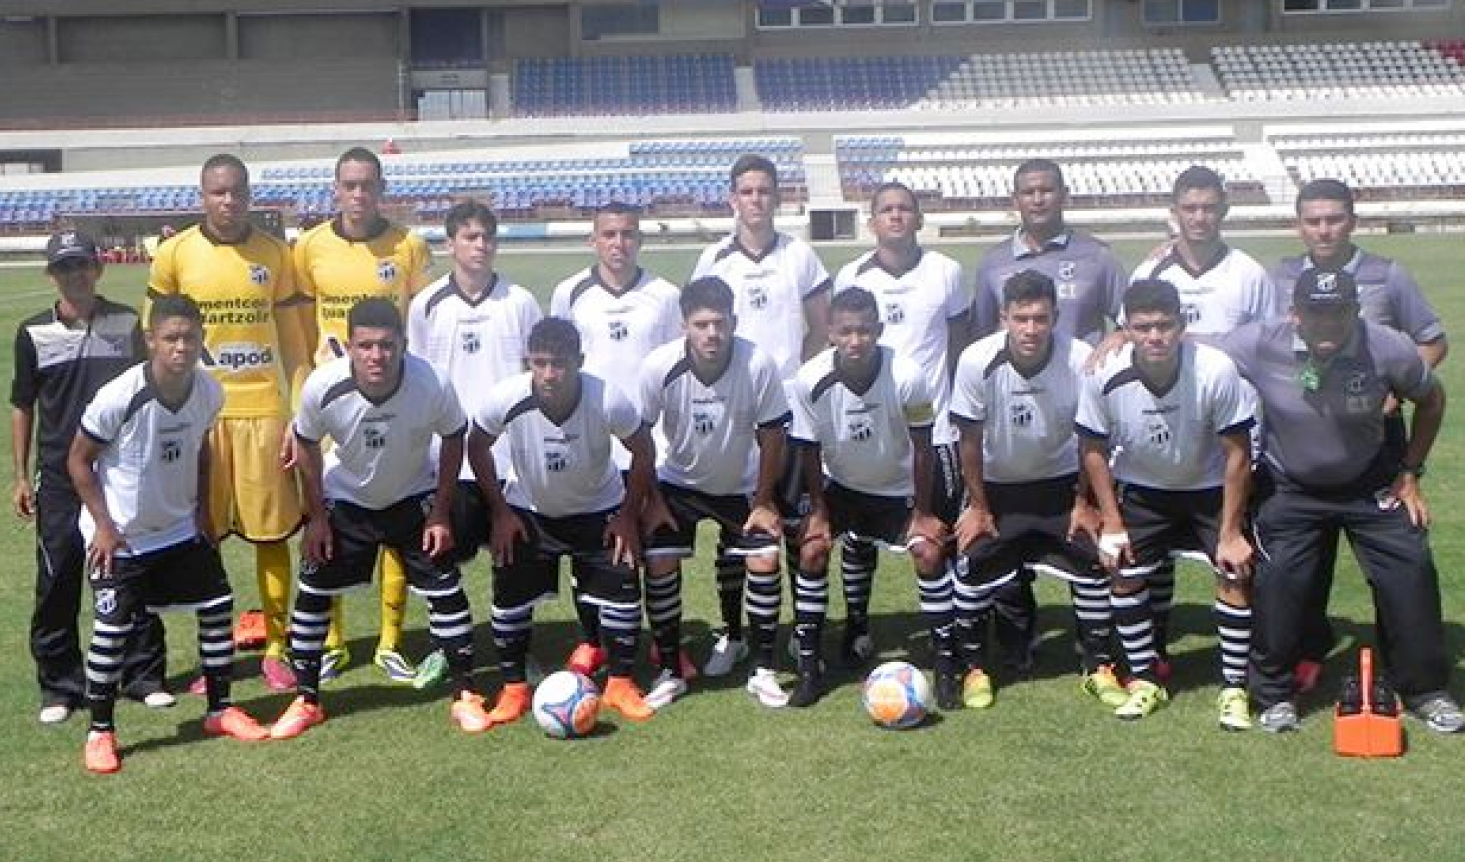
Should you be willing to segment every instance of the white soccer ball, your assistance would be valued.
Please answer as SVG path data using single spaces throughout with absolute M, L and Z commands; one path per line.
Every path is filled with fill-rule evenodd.
M 596 724 L 600 708 L 600 691 L 590 679 L 573 671 L 563 670 L 548 675 L 536 686 L 532 702 L 532 712 L 536 721 L 546 734 L 554 738 L 567 739 L 582 737 L 589 733 Z
M 913 665 L 904 661 L 888 661 L 874 668 L 867 677 L 862 687 L 862 702 L 867 713 L 878 726 L 893 729 L 904 729 L 913 727 L 923 722 L 930 710 L 931 690 L 925 675 Z

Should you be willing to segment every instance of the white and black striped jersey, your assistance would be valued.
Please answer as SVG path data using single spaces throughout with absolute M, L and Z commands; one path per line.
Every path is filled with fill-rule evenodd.
M 933 399 L 926 376 L 921 369 L 884 346 L 877 349 L 878 373 L 866 392 L 856 393 L 845 385 L 834 368 L 835 349 L 827 349 L 805 364 L 788 387 L 792 412 L 791 439 L 820 445 L 826 475 L 839 484 L 856 491 L 888 497 L 909 497 L 914 493 L 913 456 L 910 428 L 930 427 L 934 422 Z
M 94 467 L 110 516 L 129 546 L 120 555 L 141 555 L 188 540 L 198 533 L 199 459 L 210 429 L 224 405 L 224 391 L 207 371 L 195 369 L 190 391 L 181 404 L 170 405 L 162 402 L 151 378 L 150 363 L 144 362 L 128 369 L 100 389 L 82 416 L 80 431 L 104 447 Z M 87 543 L 95 536 L 95 524 L 88 510 L 83 506 L 78 524 Z
M 1132 281 L 1148 278 L 1164 279 L 1176 287 L 1180 297 L 1187 334 L 1215 341 L 1245 323 L 1272 319 L 1286 313 L 1288 304 L 1264 268 L 1245 252 L 1222 245 L 1215 258 L 1199 270 L 1193 270 L 1173 251 L 1159 260 L 1143 262 L 1134 272 Z
M 497 275 L 489 289 L 472 301 L 455 284 L 450 273 L 416 294 L 410 305 L 406 323 L 409 352 L 428 361 L 452 386 L 466 415 L 473 415 L 495 383 L 523 373 L 528 333 L 543 316 L 536 298 L 525 289 Z M 492 450 L 500 478 L 507 476 L 508 453 L 499 445 Z M 459 478 L 472 481 L 472 469 L 465 457 Z M 437 442 L 432 450 L 435 463 Z
M 352 376 L 349 356 L 337 358 L 311 372 L 303 387 L 300 407 L 294 421 L 294 433 L 305 441 L 318 442 L 329 435 L 336 444 L 326 453 L 323 492 L 325 499 L 346 501 L 366 509 L 383 510 L 403 500 L 435 489 L 436 465 L 431 456 L 434 438 L 459 436 L 466 432 L 466 417 L 452 386 L 430 365 L 418 356 L 408 355 L 404 358 L 398 388 L 382 399 L 373 399 L 361 391 Z
M 712 495 L 751 494 L 756 484 L 759 452 L 756 440 L 757 429 L 786 424 L 790 416 L 783 386 L 774 362 L 745 339 L 734 337 L 728 364 L 716 380 L 704 381 L 695 374 L 683 340 L 661 346 L 646 359 L 641 373 L 641 402 L 644 421 L 658 425 L 666 442 L 658 468 L 659 480 Z
M 935 404 L 936 417 L 932 442 L 939 444 L 954 443 L 957 437 L 947 414 L 951 395 L 948 322 L 967 314 L 970 304 L 964 285 L 961 267 L 955 260 L 937 251 L 921 249 L 914 265 L 906 271 L 896 273 L 882 265 L 874 251 L 867 253 L 839 270 L 834 283 L 834 293 L 853 287 L 864 289 L 875 295 L 883 327 L 880 343 L 893 349 L 897 354 L 914 362 L 927 373 Z
M 638 268 L 636 279 L 629 288 L 616 293 L 601 279 L 597 268 L 592 266 L 561 282 L 552 293 L 549 307 L 551 315 L 571 320 L 580 332 L 584 357 L 584 370 L 604 380 L 613 381 L 639 409 L 640 389 L 636 382 L 647 355 L 660 346 L 684 337 L 679 303 L 680 291 L 674 284 Z M 629 469 L 630 453 L 617 441 L 611 449 L 619 470 Z
M 1133 345 L 1126 345 L 1093 374 L 1085 376 L 1077 420 L 1078 433 L 1108 441 L 1113 456 L 1112 471 L 1118 482 L 1165 490 L 1195 490 L 1219 487 L 1224 483 L 1225 463 L 1218 436 L 1251 430 L 1257 411 L 1254 389 L 1242 380 L 1235 365 L 1220 349 L 1192 342 L 1181 342 L 1180 370 L 1172 386 L 1162 391 L 1153 391 L 1133 365 Z
M 494 386 L 482 408 L 471 418 L 487 435 L 507 439 L 513 473 L 503 489 L 508 504 L 550 517 L 564 517 L 605 511 L 621 505 L 625 492 L 622 476 L 611 457 L 612 439 L 626 440 L 642 427 L 641 414 L 627 396 L 616 387 L 591 374 L 580 372 L 580 396 L 574 409 L 562 424 L 555 424 L 546 416 L 534 391 L 530 372 Z
M 758 250 L 746 249 L 733 234 L 704 249 L 694 268 L 692 280 L 713 274 L 725 281 L 733 291 L 739 334 L 750 340 L 775 361 L 784 380 L 790 380 L 801 367 L 805 325 L 803 303 L 820 292 L 830 290 L 831 283 L 827 271 L 809 243 L 779 232 L 770 248 Z
M 1054 337 L 1049 355 L 1040 367 L 1026 375 L 1015 368 L 1008 350 L 1008 334 L 1004 331 L 985 337 L 962 352 L 956 372 L 950 413 L 957 417 L 982 424 L 983 479 L 997 484 L 1039 481 L 1077 473 L 1078 463 L 1075 423 L 1085 371 L 1084 366 L 1093 350 L 1087 343 L 1070 337 Z

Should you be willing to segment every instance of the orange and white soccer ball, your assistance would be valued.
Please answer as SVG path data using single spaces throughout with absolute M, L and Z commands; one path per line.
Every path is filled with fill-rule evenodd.
M 862 690 L 862 702 L 867 713 L 878 726 L 893 729 L 904 729 L 913 727 L 924 721 L 930 710 L 931 690 L 925 675 L 913 665 L 904 661 L 888 661 L 874 668 L 865 680 Z

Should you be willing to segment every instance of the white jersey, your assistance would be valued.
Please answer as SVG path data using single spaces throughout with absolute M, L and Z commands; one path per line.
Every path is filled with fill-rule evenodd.
M 562 424 L 555 424 L 544 413 L 533 391 L 531 374 L 527 372 L 495 386 L 473 420 L 487 435 L 507 438 L 514 475 L 506 482 L 504 494 L 508 504 L 550 517 L 564 517 L 606 511 L 619 506 L 624 498 L 624 482 L 610 455 L 612 438 L 626 440 L 643 426 L 639 411 L 622 392 L 595 376 L 582 372 L 580 397 L 572 413 Z
M 875 296 L 884 328 L 879 344 L 890 347 L 899 355 L 913 361 L 926 372 L 935 407 L 934 444 L 954 443 L 958 437 L 947 414 L 952 392 L 949 367 L 949 322 L 966 314 L 970 304 L 964 285 L 961 267 L 955 260 L 937 251 L 921 249 L 914 265 L 904 272 L 891 271 L 880 263 L 873 250 L 840 269 L 834 283 L 834 293 L 853 287 L 865 289 Z
M 1182 305 L 1187 334 L 1214 341 L 1246 323 L 1271 319 L 1285 313 L 1288 305 L 1265 269 L 1245 252 L 1222 245 L 1216 258 L 1198 271 L 1192 269 L 1174 252 L 1154 261 L 1145 261 L 1134 271 L 1133 281 L 1149 278 L 1163 279 L 1176 286 Z
M 597 268 L 592 266 L 561 282 L 552 293 L 549 307 L 551 316 L 572 320 L 580 333 L 585 361 L 584 370 L 602 379 L 615 382 L 639 409 L 640 389 L 636 382 L 647 355 L 660 346 L 684 337 L 679 304 L 680 290 L 670 282 L 639 269 L 632 285 L 618 294 L 601 279 Z M 630 453 L 616 440 L 612 449 L 617 468 L 629 469 Z
M 468 299 L 447 274 L 414 296 L 406 318 L 408 351 L 430 363 L 451 384 L 466 415 L 474 415 L 492 385 L 523 372 L 528 333 L 543 316 L 537 301 L 527 290 L 496 275 L 491 287 L 475 300 Z M 506 478 L 509 473 L 507 452 L 503 446 L 494 446 L 493 453 L 499 477 Z M 461 480 L 472 481 L 474 475 L 466 457 L 459 475 Z M 436 462 L 438 441 L 434 438 L 432 459 Z
M 983 481 L 1002 483 L 1038 481 L 1077 473 L 1078 467 L 1075 421 L 1085 374 L 1084 367 L 1093 350 L 1085 341 L 1055 336 L 1047 361 L 1031 375 L 1024 375 L 1013 364 L 1007 348 L 1008 334 L 1000 331 L 978 341 L 962 352 L 956 372 L 951 407 L 953 416 L 982 424 Z
M 783 380 L 790 380 L 801 367 L 805 329 L 804 301 L 831 287 L 828 273 L 809 243 L 778 232 L 771 247 L 763 250 L 746 250 L 733 234 L 704 249 L 693 271 L 692 280 L 707 276 L 717 276 L 729 285 L 735 297 L 734 311 L 738 319 L 738 331 L 775 360 Z
M 1181 365 L 1176 382 L 1165 392 L 1152 391 L 1133 366 L 1133 347 L 1128 344 L 1093 374 L 1086 376 L 1077 419 L 1079 433 L 1108 441 L 1113 456 L 1112 471 L 1118 482 L 1165 490 L 1195 490 L 1220 487 L 1224 483 L 1225 463 L 1218 436 L 1250 430 L 1257 412 L 1254 388 L 1243 382 L 1234 363 L 1219 349 L 1190 342 L 1181 342 Z
M 925 374 L 914 364 L 897 355 L 887 346 L 878 348 L 878 373 L 867 391 L 857 394 L 841 382 L 834 368 L 835 349 L 828 349 L 804 364 L 789 387 L 792 414 L 791 439 L 820 445 L 826 475 L 836 483 L 863 493 L 891 497 L 908 497 L 914 494 L 912 428 L 930 427 L 934 421 L 932 399 Z
M 121 556 L 143 555 L 189 540 L 198 533 L 197 519 L 199 458 L 209 430 L 224 405 L 223 389 L 206 370 L 194 370 L 192 388 L 183 403 L 174 407 L 163 403 L 151 380 L 150 365 L 145 362 L 127 370 L 100 389 L 82 416 L 80 431 L 105 447 L 94 466 L 110 516 L 129 546 L 117 553 Z M 89 511 L 83 506 L 78 523 L 87 545 L 95 538 L 95 524 Z
M 642 416 L 647 423 L 658 423 L 666 443 L 658 472 L 659 480 L 712 495 L 750 494 L 756 487 L 759 451 L 756 439 L 757 429 L 785 424 L 790 416 L 782 382 L 773 361 L 745 339 L 734 338 L 728 365 L 718 379 L 704 382 L 695 374 L 683 340 L 661 346 L 646 359 L 641 374 Z
M 426 360 L 408 354 L 403 361 L 400 384 L 388 397 L 376 401 L 361 392 L 352 376 L 349 357 L 337 358 L 311 372 L 303 387 L 300 407 L 294 421 L 294 432 L 304 440 L 318 442 L 329 435 L 336 445 L 325 455 L 323 494 L 327 500 L 344 500 L 369 510 L 381 510 L 435 488 L 436 463 L 431 457 L 433 439 L 463 435 L 467 420 L 453 388 Z

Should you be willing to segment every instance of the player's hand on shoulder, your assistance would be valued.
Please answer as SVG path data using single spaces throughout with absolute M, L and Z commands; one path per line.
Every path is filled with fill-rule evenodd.
M 1085 374 L 1093 374 L 1122 349 L 1127 339 L 1122 329 L 1117 329 L 1104 336 L 1094 348 L 1084 365 Z

